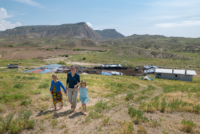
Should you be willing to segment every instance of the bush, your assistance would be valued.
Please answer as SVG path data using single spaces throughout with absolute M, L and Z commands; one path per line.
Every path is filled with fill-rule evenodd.
M 32 100 L 24 100 L 19 104 L 22 105 L 26 106 L 30 104 L 31 104 Z
M 140 101 L 144 99 L 147 99 L 149 97 L 147 96 L 140 95 L 140 97 L 139 95 L 135 101 L 137 102 Z
M 129 101 L 129 100 L 133 100 L 134 98 L 134 93 L 128 93 L 125 99 Z
M 0 102 L 0 113 L 4 111 L 4 107 Z
M 134 134 L 134 130 L 133 123 L 132 122 L 126 123 L 125 121 L 122 125 L 120 134 Z
M 38 88 L 48 88 L 49 87 L 49 83 L 44 83 L 40 84 Z
M 3 79 L 3 76 L 0 76 L 0 79 Z
M 101 117 L 101 115 L 100 115 L 96 112 L 91 111 L 88 116 L 89 117 L 93 119 L 96 119 Z
M 29 77 L 26 76 L 22 77 L 22 79 L 27 80 L 38 80 L 38 78 L 36 77 Z
M 57 46 L 53 49 L 58 49 L 60 47 Z
M 21 77 L 22 76 L 17 76 L 14 78 L 20 79 Z
M 96 107 L 94 109 L 95 111 L 100 113 L 104 110 L 110 109 L 109 108 L 109 106 L 107 106 L 108 102 L 104 102 L 101 100 L 97 102 L 94 107 Z
M 66 53 L 65 57 L 69 57 Z
M 167 105 L 167 101 L 166 103 L 165 98 L 163 98 L 161 104 L 161 112 L 163 112 L 164 113 Z
M 66 62 L 61 60 L 57 62 L 57 64 L 66 65 Z
M 182 128 L 184 132 L 191 133 L 193 131 L 193 127 L 197 126 L 196 125 L 192 120 L 187 120 L 183 119 L 181 123 L 183 126 Z
M 23 88 L 24 85 L 20 83 L 18 83 L 14 85 L 14 88 L 20 88 L 18 89 Z
M 147 121 L 148 122 L 149 121 L 147 117 L 143 116 L 144 113 L 140 110 L 137 110 L 131 107 L 130 107 L 128 111 L 128 113 L 131 117 L 135 119 L 135 121 L 134 119 L 135 124 L 139 124 L 139 122 L 143 122 Z
M 51 122 L 51 124 L 53 127 L 57 126 L 57 120 L 55 119 L 54 118 Z
M 14 45 L 7 45 L 10 47 L 14 47 Z
M 138 134 L 147 134 L 147 131 L 143 126 L 139 125 L 138 128 Z
M 85 56 L 84 58 L 83 56 L 83 60 L 86 60 Z
M 109 124 L 109 122 L 110 118 L 108 117 L 104 119 L 103 120 L 103 125 L 105 126 Z

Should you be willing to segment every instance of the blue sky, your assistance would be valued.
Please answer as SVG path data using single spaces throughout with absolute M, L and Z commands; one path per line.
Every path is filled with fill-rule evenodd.
M 137 34 L 163 35 L 168 36 L 191 37 L 200 37 L 200 0 L 141 0 L 143 1 L 135 0 L 56 0 L 0 0 L 0 31 L 13 28 L 17 26 L 26 25 L 55 25 L 71 23 L 83 22 L 87 22 L 90 27 L 96 30 L 97 29 L 101 30 L 104 29 L 115 29 L 126 36 Z

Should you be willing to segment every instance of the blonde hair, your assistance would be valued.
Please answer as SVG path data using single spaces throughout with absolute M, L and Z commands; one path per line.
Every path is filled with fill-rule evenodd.
M 80 85 L 85 84 L 86 87 L 86 81 L 85 80 L 81 80 L 81 81 Z

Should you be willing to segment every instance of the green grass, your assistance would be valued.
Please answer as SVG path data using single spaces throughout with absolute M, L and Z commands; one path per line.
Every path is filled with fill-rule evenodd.
M 134 98 L 134 93 L 128 93 L 125 99 L 129 101 L 129 100 L 133 100 Z
M 134 123 L 137 124 L 141 122 L 146 122 L 147 121 L 148 122 L 149 121 L 148 118 L 143 115 L 145 113 L 140 110 L 138 110 L 134 108 L 130 107 L 128 110 L 128 114 L 133 118 L 134 118 Z
M 7 115 L 6 117 L 0 117 L 0 133 L 6 133 L 4 132 L 15 133 L 19 133 L 24 129 L 33 129 L 35 125 L 36 121 L 32 119 L 30 119 L 30 117 L 32 114 L 32 112 L 30 111 L 26 111 L 22 112 L 19 112 L 19 113 L 18 117 L 14 118 L 14 114 Z
M 50 87 L 49 83 L 43 83 L 39 85 L 38 88 L 46 88 Z
M 183 119 L 181 122 L 182 126 L 183 124 L 182 130 L 185 132 L 190 133 L 194 130 L 192 129 L 197 125 L 191 120 L 187 120 Z
M 43 60 L 35 59 L 30 59 L 16 60 L 6 60 L 0 59 L 0 67 L 7 67 L 8 64 L 19 64 L 19 66 L 37 66 L 44 65 L 47 63 Z

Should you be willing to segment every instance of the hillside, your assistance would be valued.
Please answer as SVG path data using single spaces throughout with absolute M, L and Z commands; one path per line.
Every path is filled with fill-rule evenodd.
M 79 22 L 81 23 L 72 24 L 54 25 L 47 25 L 29 26 L 23 26 L 17 27 L 13 29 L 9 29 L 0 33 L 0 37 L 16 37 L 20 39 L 27 39 L 36 38 L 47 37 L 51 37 L 63 35 L 70 36 L 75 36 L 78 38 L 89 38 L 97 40 L 103 39 L 102 38 L 99 34 L 95 32 L 84 22 Z
M 182 52 L 186 52 L 199 53 L 200 51 L 200 38 L 193 38 L 175 37 L 167 37 L 159 35 L 138 35 L 134 34 L 136 35 L 129 36 L 125 38 L 116 39 L 112 39 L 100 42 L 103 44 L 109 44 L 113 46 L 125 45 L 126 46 L 134 46 L 150 50 L 167 51 Z
M 93 30 L 102 36 L 103 37 L 107 39 L 112 38 L 121 38 L 125 37 L 125 36 L 118 32 L 114 29 L 107 29 L 103 30 L 102 31 L 100 30 Z

